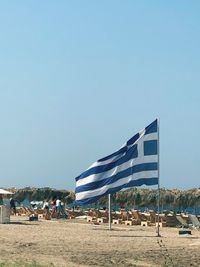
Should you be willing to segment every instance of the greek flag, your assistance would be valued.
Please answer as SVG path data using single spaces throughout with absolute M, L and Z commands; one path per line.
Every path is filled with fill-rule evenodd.
M 158 124 L 157 119 L 152 123 L 135 135 L 129 140 L 117 151 L 108 156 L 101 159 L 92 164 L 90 167 L 76 178 L 76 187 L 75 191 L 76 195 L 76 204 L 79 205 L 88 204 L 96 201 L 105 195 L 119 191 L 124 188 L 127 188 L 144 185 L 149 185 L 147 186 L 158 184 Z

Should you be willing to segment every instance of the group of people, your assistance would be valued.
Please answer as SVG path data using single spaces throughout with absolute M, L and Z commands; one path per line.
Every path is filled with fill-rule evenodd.
M 46 219 L 57 218 L 67 218 L 67 214 L 66 213 L 64 204 L 61 199 L 60 197 L 55 197 L 49 200 L 47 199 L 43 202 L 43 206 L 42 208 L 44 212 L 44 216 Z M 12 197 L 10 199 L 9 205 L 10 203 L 10 209 L 13 214 L 16 215 L 17 212 L 16 205 L 18 201 Z M 0 194 L 0 205 L 3 205 L 3 198 Z
M 65 217 L 66 219 L 67 215 L 65 211 L 64 204 L 63 202 L 62 202 L 60 197 L 56 197 L 51 200 L 45 200 L 43 204 L 44 215 L 46 219 L 54 218 L 58 218 Z M 50 211 L 50 207 L 51 209 L 51 214 Z

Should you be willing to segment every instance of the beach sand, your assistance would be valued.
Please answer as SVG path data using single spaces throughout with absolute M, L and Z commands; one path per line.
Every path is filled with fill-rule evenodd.
M 34 262 L 46 266 L 65 266 L 69 267 L 82 266 L 128 266 L 178 266 L 182 267 L 187 266 L 200 266 L 200 231 L 196 230 L 192 230 L 192 235 L 178 235 L 179 228 L 160 228 L 161 238 L 156 237 L 156 227 L 127 226 L 123 225 L 113 226 L 111 231 L 108 230 L 108 225 L 104 224 L 98 225 L 90 224 L 83 220 L 40 220 L 37 222 L 29 222 L 27 217 L 11 217 L 11 224 L 0 224 L 0 262 L 21 262 L 21 266 L 26 262 Z

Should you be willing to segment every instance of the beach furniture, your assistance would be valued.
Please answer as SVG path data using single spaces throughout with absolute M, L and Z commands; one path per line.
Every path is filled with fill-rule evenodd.
M 155 225 L 157 229 L 158 225 L 159 225 L 160 228 L 165 227 L 166 227 L 166 222 L 156 222 Z
M 196 229 L 200 229 L 200 223 L 196 215 L 188 214 L 190 215 L 188 215 L 193 227 Z
M 186 222 L 187 223 L 189 224 L 190 222 L 188 214 L 184 213 L 180 213 L 181 216 Z
M 97 222 L 100 223 L 107 223 L 108 222 L 108 218 L 106 217 L 100 217 L 102 218 L 97 218 Z
M 97 218 L 92 216 L 87 216 L 87 222 L 91 223 L 92 222 L 97 222 Z
M 129 226 L 133 225 L 133 221 L 131 220 L 126 220 L 125 223 L 125 225 L 131 225 Z
M 174 213 L 172 214 L 173 213 L 169 213 L 166 217 L 166 226 L 171 227 L 176 227 L 179 223 L 179 222 L 176 217 Z
M 138 210 L 132 210 L 132 220 L 136 222 L 134 223 L 140 225 L 142 220 L 141 214 L 140 214 Z
M 22 207 L 24 206 L 20 207 L 17 207 L 16 210 L 16 215 L 19 216 L 31 216 L 29 215 L 33 214 L 33 210 L 29 209 L 31 208 Z
M 178 221 L 177 227 L 188 228 L 189 228 L 189 223 L 186 221 L 188 220 L 186 220 L 179 214 L 177 214 L 176 217 Z
M 142 216 L 141 219 L 142 221 L 146 221 L 148 222 L 150 226 L 154 226 L 156 222 L 156 216 L 157 216 L 155 212 L 153 211 L 147 211 L 149 212 L 144 212 L 140 215 Z
M 146 221 L 141 221 L 141 226 L 145 227 L 150 226 L 150 222 Z
M 155 211 L 149 211 L 149 219 L 150 223 L 155 224 L 156 222 L 156 215 Z
M 107 210 L 102 210 L 100 209 L 99 211 L 98 218 L 107 218 L 108 220 L 109 215 Z M 114 216 L 114 214 L 115 213 L 111 212 L 111 215 Z
M 120 219 L 115 219 L 111 222 L 114 224 L 122 224 L 122 220 Z
M 120 212 L 120 218 L 122 221 L 129 220 L 129 219 L 131 216 L 128 211 L 124 210 L 126 209 L 121 209 Z

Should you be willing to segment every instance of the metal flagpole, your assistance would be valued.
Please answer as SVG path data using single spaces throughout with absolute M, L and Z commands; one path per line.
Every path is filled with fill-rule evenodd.
M 160 209 L 160 119 L 158 119 L 158 191 L 157 206 L 157 210 L 158 208 L 157 213 L 158 213 L 157 218 L 157 237 L 161 237 L 160 232 L 160 215 L 159 217 Z
M 108 194 L 108 204 L 109 218 L 109 230 L 111 230 L 111 196 L 112 195 Z

